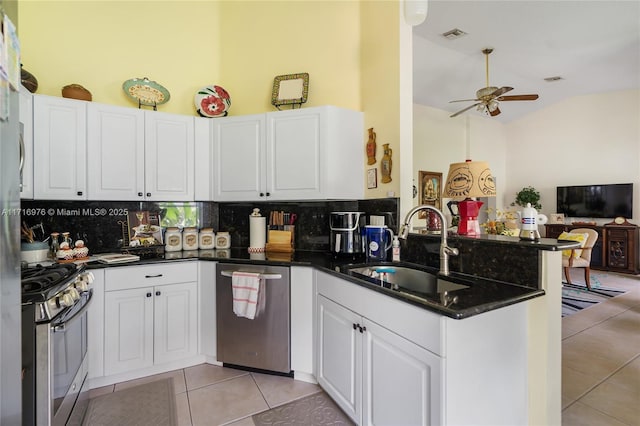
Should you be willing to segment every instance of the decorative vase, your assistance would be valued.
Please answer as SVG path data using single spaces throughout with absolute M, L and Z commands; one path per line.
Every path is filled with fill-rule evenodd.
M 21 82 L 24 87 L 32 93 L 35 93 L 38 87 L 38 82 L 35 76 L 23 68 L 21 66 Z
M 368 131 L 369 135 L 367 144 L 366 145 L 366 152 L 368 159 L 367 165 L 371 165 L 375 164 L 376 160 L 375 155 L 376 157 L 376 134 L 373 130 L 373 128 L 369 128 Z
M 388 183 L 392 181 L 391 177 L 392 163 L 392 150 L 389 146 L 389 144 L 383 144 L 383 152 L 384 154 L 381 160 L 381 176 L 382 174 L 381 183 Z
M 79 100 L 91 101 L 92 97 L 91 93 L 84 87 L 78 84 L 70 84 L 62 88 L 62 96 L 66 98 L 78 99 Z

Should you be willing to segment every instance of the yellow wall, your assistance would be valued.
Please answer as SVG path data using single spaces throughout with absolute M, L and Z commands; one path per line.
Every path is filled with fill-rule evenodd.
M 242 115 L 276 110 L 270 103 L 273 80 L 276 75 L 306 72 L 310 74 L 309 96 L 305 107 L 330 104 L 365 112 L 366 128 L 374 127 L 378 135 L 378 189 L 367 191 L 367 198 L 386 197 L 389 190 L 398 195 L 399 179 L 399 122 L 398 89 L 399 85 L 398 44 L 399 3 L 395 1 L 309 0 L 285 1 L 86 1 L 19 0 L 19 30 L 24 68 L 34 74 L 40 83 L 37 93 L 61 97 L 61 87 L 73 83 L 81 84 L 92 93 L 94 101 L 108 104 L 137 107 L 122 91 L 122 83 L 130 78 L 147 77 L 166 87 L 172 98 L 158 109 L 165 112 L 196 115 L 192 99 L 199 88 L 211 84 L 222 85 L 231 95 L 230 115 Z M 392 183 L 382 185 L 379 169 L 383 143 L 389 143 L 393 151 Z M 364 162 L 366 132 L 362 142 Z
M 360 19 L 358 1 L 230 1 L 221 3 L 220 50 L 216 53 L 221 57 L 222 70 L 220 84 L 228 90 L 232 97 L 231 115 L 240 115 L 276 110 L 271 104 L 271 93 L 274 76 L 307 72 L 310 76 L 308 101 L 304 106 L 334 105 L 361 111 L 360 94 Z
M 368 198 L 385 198 L 390 190 L 399 196 L 400 171 L 400 86 L 399 28 L 400 22 L 398 1 L 365 1 L 361 4 L 362 16 L 361 20 L 362 36 L 362 78 L 361 93 L 363 109 L 365 113 L 365 128 L 373 127 L 377 135 L 376 165 L 365 166 L 365 171 L 377 167 L 378 188 L 365 191 Z M 392 150 L 392 159 L 393 163 L 390 183 L 381 183 L 380 161 L 383 155 L 382 146 L 387 143 Z
M 23 66 L 37 77 L 39 84 L 38 93 L 61 97 L 61 87 L 71 83 L 81 84 L 91 92 L 95 102 L 133 107 L 138 106 L 123 93 L 122 83 L 130 78 L 147 77 L 158 82 L 169 90 L 171 98 L 166 104 L 159 107 L 160 111 L 195 115 L 193 97 L 197 89 L 218 80 L 220 73 L 220 38 L 217 31 L 219 18 L 218 3 L 181 1 L 165 2 L 136 1 L 130 2 L 108 1 L 41 1 L 19 0 L 19 34 L 21 41 Z

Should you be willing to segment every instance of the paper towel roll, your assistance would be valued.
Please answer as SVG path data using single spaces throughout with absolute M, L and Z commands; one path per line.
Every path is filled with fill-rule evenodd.
M 259 216 L 249 216 L 250 226 L 250 249 L 264 249 L 266 244 L 266 218 Z

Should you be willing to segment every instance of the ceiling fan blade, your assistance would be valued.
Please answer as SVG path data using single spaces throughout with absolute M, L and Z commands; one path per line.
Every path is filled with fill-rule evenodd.
M 496 99 L 499 101 L 530 101 L 538 99 L 538 94 L 528 94 L 524 95 L 515 95 L 501 96 Z
M 496 96 L 500 96 L 512 90 L 514 88 L 505 86 L 505 87 L 498 88 L 498 89 L 491 94 L 491 96 L 498 97 Z
M 491 116 L 493 117 L 499 115 L 501 112 L 499 108 L 497 106 L 494 111 L 489 110 L 490 117 Z
M 470 102 L 474 101 L 475 102 L 480 101 L 480 99 L 466 99 L 462 100 L 455 100 L 449 101 L 449 103 L 460 102 Z
M 450 114 L 450 118 L 455 117 L 468 110 L 482 104 L 483 103 L 479 102 L 474 104 L 473 104 L 451 115 Z

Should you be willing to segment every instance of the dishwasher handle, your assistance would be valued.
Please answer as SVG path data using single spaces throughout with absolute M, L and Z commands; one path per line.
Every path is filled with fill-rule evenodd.
M 275 279 L 281 279 L 282 275 L 281 274 L 271 273 L 260 273 L 260 279 L 266 279 L 264 280 Z M 232 277 L 234 271 L 235 272 L 245 272 L 243 271 L 223 270 L 222 272 L 221 270 L 221 275 L 227 277 Z M 248 272 L 246 273 L 250 273 L 252 272 Z

